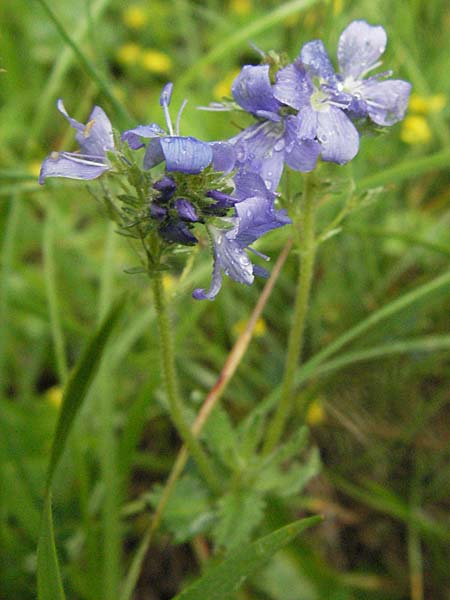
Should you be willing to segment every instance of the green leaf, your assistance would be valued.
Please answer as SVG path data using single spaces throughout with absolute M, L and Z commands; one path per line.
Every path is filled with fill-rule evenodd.
M 65 596 L 62 584 L 55 544 L 54 537 L 51 502 L 51 494 L 47 493 L 45 500 L 41 523 L 41 531 L 39 541 L 37 554 L 38 574 L 38 596 L 39 600 L 65 600 Z
M 114 304 L 101 326 L 90 342 L 76 366 L 68 382 L 64 392 L 61 409 L 53 440 L 50 459 L 47 474 L 47 490 L 50 487 L 55 470 L 63 452 L 69 434 L 72 428 L 74 420 L 89 390 L 91 382 L 98 370 L 107 342 L 121 315 L 124 307 L 124 301 L 120 300 Z
M 294 522 L 267 535 L 235 552 L 218 565 L 211 568 L 205 575 L 179 594 L 172 600 L 224 600 L 239 589 L 248 576 L 260 568 L 280 549 L 287 545 L 298 535 L 307 528 L 320 522 L 323 518 L 315 516 Z
M 38 548 L 37 574 L 38 584 L 38 600 L 65 600 L 58 562 L 54 537 L 51 503 L 51 485 L 54 473 L 61 457 L 76 416 L 89 390 L 91 382 L 97 372 L 109 338 L 122 313 L 124 306 L 123 299 L 114 304 L 101 326 L 90 342 L 70 377 L 64 393 L 61 410 L 53 440 L 50 459 L 47 472 L 47 479 L 44 506 L 41 521 Z

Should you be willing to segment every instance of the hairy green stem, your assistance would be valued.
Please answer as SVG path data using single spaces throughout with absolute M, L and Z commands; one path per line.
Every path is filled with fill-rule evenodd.
M 193 434 L 184 414 L 183 406 L 178 391 L 172 334 L 171 334 L 169 313 L 164 292 L 161 274 L 156 274 L 152 279 L 152 283 L 160 337 L 161 351 L 161 361 L 170 413 L 174 424 L 179 434 L 198 466 L 206 482 L 213 492 L 220 492 L 220 484 L 209 458 Z
M 315 216 L 316 208 L 313 177 L 305 174 L 301 213 L 296 210 L 293 219 L 293 227 L 297 229 L 298 235 L 296 239 L 299 245 L 299 275 L 293 320 L 288 344 L 288 348 L 282 384 L 280 400 L 268 430 L 262 453 L 270 453 L 277 444 L 281 437 L 287 420 L 291 412 L 293 403 L 293 393 L 295 385 L 295 375 L 301 355 L 302 350 L 306 316 L 308 308 L 310 293 L 313 276 L 316 251 L 317 245 L 315 237 Z

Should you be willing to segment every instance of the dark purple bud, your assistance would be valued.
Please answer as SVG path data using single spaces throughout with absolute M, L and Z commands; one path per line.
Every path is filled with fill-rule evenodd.
M 158 191 L 162 192 L 162 199 L 166 201 L 170 199 L 174 194 L 176 189 L 176 185 L 175 181 L 171 178 L 167 176 L 163 176 L 162 178 L 157 181 L 153 184 L 153 188 Z
M 167 209 L 155 203 L 152 203 L 150 207 L 150 213 L 151 217 L 157 220 L 162 220 L 166 217 L 167 213 Z
M 219 191 L 220 190 L 211 190 L 206 193 L 207 197 L 211 198 L 216 201 L 216 207 L 221 208 L 228 208 L 233 207 L 238 200 L 229 195 Z
M 195 209 L 191 202 L 184 198 L 179 198 L 175 200 L 175 206 L 178 212 L 179 216 L 182 220 L 193 222 L 197 222 L 199 220 Z
M 188 246 L 195 245 L 198 241 L 192 233 L 189 228 L 189 226 L 181 221 L 175 222 L 171 221 L 168 223 L 163 225 L 159 228 L 159 232 L 162 238 L 169 242 L 177 243 Z

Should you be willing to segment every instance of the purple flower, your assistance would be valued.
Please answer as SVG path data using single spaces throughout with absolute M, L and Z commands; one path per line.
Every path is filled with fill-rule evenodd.
M 102 109 L 96 105 L 93 109 L 85 126 L 69 116 L 61 99 L 56 102 L 58 109 L 77 132 L 75 136 L 80 148 L 80 152 L 54 152 L 43 161 L 38 182 L 42 185 L 47 177 L 63 177 L 75 179 L 89 180 L 97 178 L 110 168 L 106 156 L 106 152 L 114 150 L 114 141 L 111 123 Z
M 236 146 L 236 163 L 241 169 L 260 174 L 269 190 L 275 190 L 280 180 L 285 161 L 292 169 L 305 172 L 311 171 L 315 166 L 320 149 L 319 144 L 313 139 L 302 137 L 296 117 L 292 115 L 282 115 L 282 103 L 276 98 L 269 76 L 269 65 L 254 66 L 246 65 L 233 83 L 232 92 L 235 100 L 243 108 L 258 118 L 260 122 L 247 128 L 229 141 Z
M 127 142 L 132 149 L 139 149 L 145 145 L 141 138 L 148 139 L 143 163 L 144 169 L 150 169 L 165 160 L 167 172 L 177 171 L 182 173 L 193 174 L 199 173 L 212 163 L 216 170 L 228 171 L 233 168 L 235 160 L 233 151 L 229 144 L 222 142 L 207 143 L 192 137 L 179 135 L 179 127 L 181 115 L 187 101 L 183 102 L 177 117 L 175 129 L 172 124 L 169 112 L 169 106 L 173 89 L 173 83 L 168 83 L 163 89 L 159 100 L 165 115 L 168 133 L 156 124 L 140 125 L 123 133 L 121 139 Z
M 211 285 L 208 291 L 201 289 L 195 289 L 192 296 L 196 299 L 206 299 L 213 300 L 221 289 L 223 273 L 238 282 L 249 285 L 253 283 L 255 275 L 266 277 L 267 273 L 262 267 L 253 264 L 246 253 L 247 248 L 267 260 L 269 259 L 248 247 L 266 232 L 291 222 L 284 210 L 275 210 L 274 205 L 275 195 L 266 188 L 263 181 L 257 174 L 240 172 L 235 177 L 236 188 L 235 193 L 237 200 L 235 204 L 235 216 L 225 219 L 226 224 L 232 226 L 227 229 L 211 225 L 206 225 L 213 245 L 214 265 Z
M 340 72 L 338 76 L 339 80 L 338 89 L 352 96 L 352 103 L 350 107 L 356 115 L 369 116 L 374 123 L 383 126 L 389 126 L 403 119 L 408 103 L 411 86 L 408 82 L 401 80 L 381 80 L 392 73 L 386 72 L 364 79 L 365 75 L 380 65 L 379 57 L 384 53 L 387 41 L 386 31 L 380 26 L 372 26 L 362 20 L 355 20 L 342 33 L 339 40 L 337 53 Z

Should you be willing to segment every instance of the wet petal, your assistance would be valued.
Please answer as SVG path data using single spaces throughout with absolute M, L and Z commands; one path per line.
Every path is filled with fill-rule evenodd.
M 331 105 L 327 111 L 317 113 L 318 122 L 317 135 L 322 148 L 322 156 L 323 160 L 343 164 L 351 160 L 357 154 L 359 147 L 359 135 L 356 129 L 350 120 L 343 111 Z
M 351 77 L 354 79 L 358 79 L 366 72 L 376 64 L 379 58 L 385 51 L 387 40 L 386 32 L 382 26 L 372 26 L 363 20 L 356 20 L 349 24 L 345 30 L 341 34 L 338 45 L 338 61 L 340 70 L 345 77 Z
M 362 83 L 359 89 L 362 97 L 365 102 L 369 116 L 375 123 L 384 126 L 389 126 L 403 119 L 407 108 L 411 89 L 411 84 L 402 80 L 388 80 L 382 81 L 372 78 Z
M 62 152 L 60 153 L 54 152 L 43 161 L 38 182 L 42 185 L 47 177 L 60 177 L 83 180 L 89 180 L 97 178 L 110 168 L 99 160 L 95 160 L 80 154 L 79 156 Z
M 275 193 L 269 191 L 260 175 L 256 173 L 244 171 L 239 171 L 234 178 L 236 188 L 235 191 L 235 196 L 240 200 L 244 200 L 253 197 L 258 196 L 269 199 L 273 202 L 276 196 Z
M 285 135 L 286 143 L 285 160 L 289 167 L 295 170 L 303 172 L 307 172 L 311 171 L 315 168 L 321 148 L 319 143 L 313 139 L 305 139 L 300 136 L 300 132 L 299 119 L 295 117 L 289 117 L 286 121 L 286 131 Z
M 254 66 L 246 65 L 234 81 L 232 87 L 232 93 L 234 98 L 239 105 L 247 111 L 254 114 L 258 111 L 267 111 L 277 113 L 279 108 L 279 103 L 274 97 L 269 75 L 269 65 Z
M 309 103 L 313 88 L 312 84 L 304 68 L 298 60 L 296 63 L 289 65 L 278 72 L 276 82 L 274 86 L 274 96 L 281 102 L 298 110 L 303 106 Z
M 307 43 L 302 47 L 300 54 L 300 58 L 307 72 L 310 77 L 318 77 L 329 84 L 331 84 L 336 81 L 336 75 L 334 69 L 324 45 L 321 40 L 314 40 Z
M 234 168 L 236 160 L 235 150 L 231 144 L 227 142 L 210 142 L 213 154 L 212 164 L 215 171 L 219 172 L 228 173 Z
M 236 212 L 238 217 L 237 232 L 235 239 L 243 248 L 248 246 L 269 231 L 287 224 L 291 222 L 289 218 L 284 210 L 275 211 L 273 200 L 268 197 L 258 196 L 248 199 L 236 204 Z
M 285 146 L 284 135 L 284 123 L 276 123 L 269 121 L 251 126 L 230 140 L 236 146 L 237 166 L 245 171 L 257 173 L 262 177 L 266 186 L 270 190 L 275 191 L 282 175 L 284 160 L 284 150 Z
M 144 146 L 142 138 L 152 138 L 166 135 L 163 129 L 156 124 L 152 124 L 148 125 L 140 125 L 132 129 L 126 131 L 122 134 L 121 139 L 122 141 L 126 141 L 130 147 L 135 150 Z
M 209 144 L 196 139 L 192 137 L 186 137 L 173 136 L 169 137 L 165 137 L 160 140 L 163 153 L 166 160 L 166 167 L 167 171 L 176 171 L 193 174 L 199 173 L 203 170 L 211 163 L 213 156 L 213 152 Z

